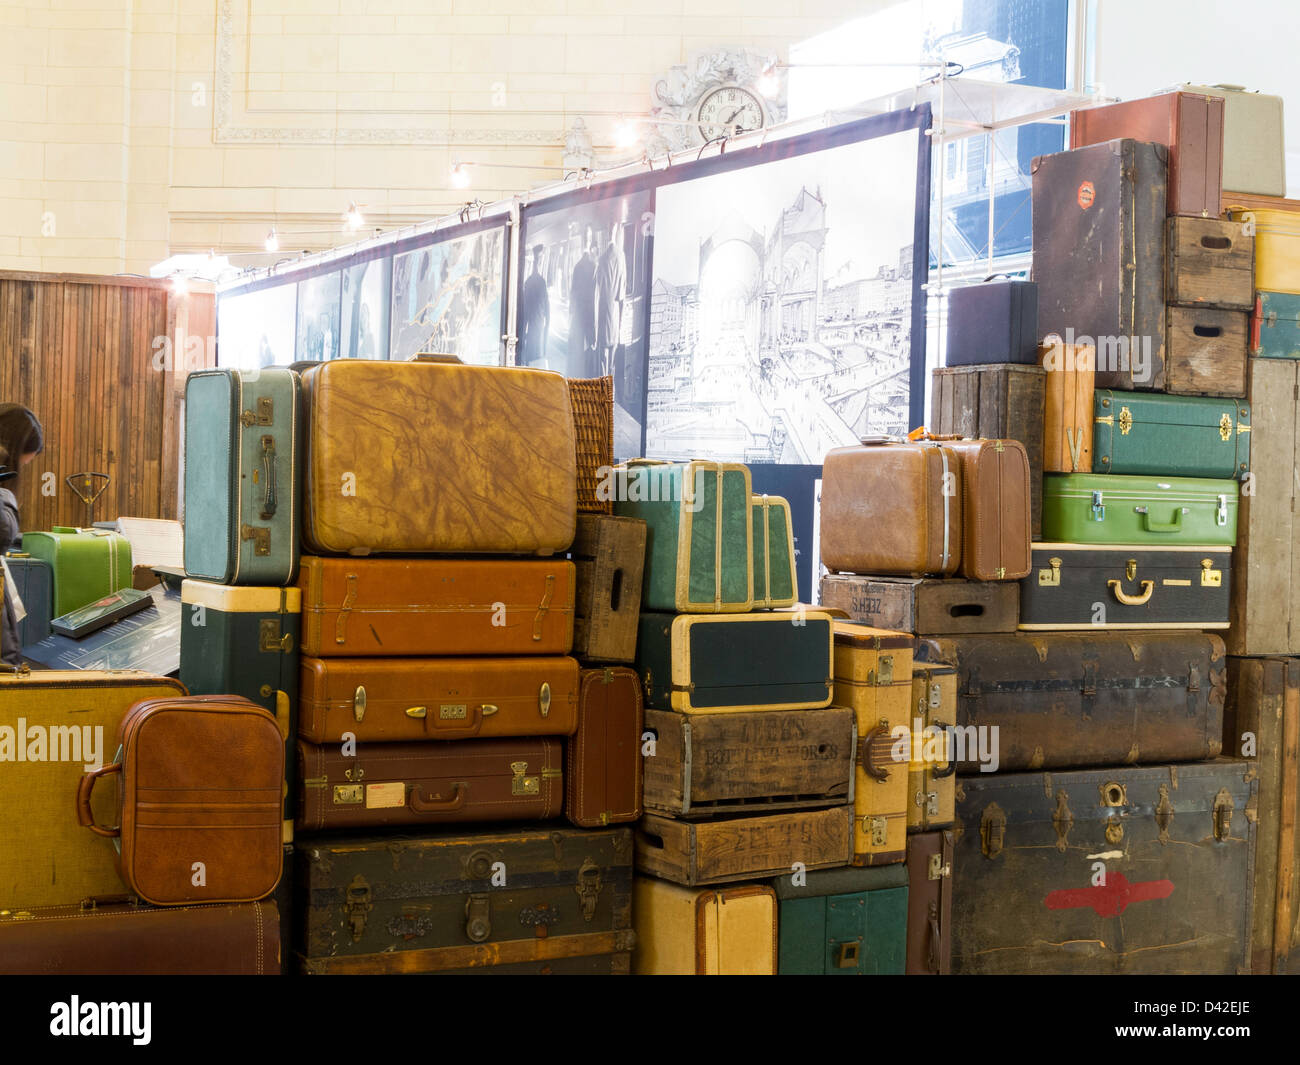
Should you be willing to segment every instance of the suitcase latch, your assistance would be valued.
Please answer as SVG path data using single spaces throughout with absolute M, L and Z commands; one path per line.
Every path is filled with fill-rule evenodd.
M 1093 520 L 1100 522 L 1105 520 L 1105 510 L 1103 492 L 1099 490 L 1091 492 L 1091 509 Z
M 264 426 L 270 426 L 274 424 L 274 408 L 273 397 L 259 397 L 257 401 L 256 410 L 244 410 L 240 417 L 241 425 L 248 428 L 255 425 Z
M 353 709 L 354 717 L 357 722 L 361 722 L 364 718 L 366 710 L 367 698 L 366 689 L 362 686 L 358 686 L 355 690 L 353 704 Z
M 1051 557 L 1049 561 L 1050 569 L 1043 568 L 1038 570 L 1038 582 L 1039 586 L 1059 587 L 1061 582 L 1061 568 L 1064 560 L 1059 557 Z
M 466 936 L 473 942 L 482 942 L 489 938 L 491 931 L 489 896 L 484 893 L 474 893 L 469 896 L 466 903 Z
M 871 846 L 884 846 L 887 842 L 887 837 L 888 823 L 886 817 L 871 817 L 867 819 L 870 833 Z
M 511 783 L 511 795 L 518 796 L 536 795 L 540 794 L 540 775 L 527 776 L 528 763 L 523 761 L 509 763 L 513 775 Z
M 1133 424 L 1133 417 L 1131 412 L 1127 406 L 1122 406 L 1118 418 L 1118 424 L 1122 435 L 1129 435 Z
M 1218 506 L 1216 512 L 1216 524 L 1219 526 L 1226 526 L 1228 522 L 1228 510 L 1227 497 L 1224 493 L 1217 496 L 1218 502 Z
M 364 799 L 364 785 L 359 784 L 335 785 L 333 791 L 333 804 L 338 805 L 360 805 Z
M 893 684 L 894 676 L 894 664 L 892 655 L 879 655 L 877 665 L 877 669 L 868 673 L 867 684 L 874 686 L 889 686 Z
M 579 897 L 584 920 L 590 922 L 594 919 L 598 900 L 603 884 L 599 866 L 590 858 L 586 858 L 579 869 L 575 889 Z
M 1168 784 L 1161 784 L 1159 788 L 1159 801 L 1154 812 L 1155 821 L 1159 830 L 1158 839 L 1161 844 L 1167 844 L 1170 838 L 1169 831 L 1174 814 L 1174 808 L 1169 796 Z
M 250 525 L 242 525 L 241 530 L 241 540 L 245 541 L 252 540 L 254 547 L 254 555 L 260 557 L 271 555 L 271 529 L 267 527 L 254 527 Z
M 943 879 L 951 875 L 951 865 L 943 862 L 941 854 L 937 853 L 929 856 L 927 866 L 927 875 L 929 880 L 934 881 Z
M 937 683 L 932 683 L 930 687 L 929 704 L 930 710 L 939 709 L 941 706 L 941 686 Z
M 364 931 L 368 914 L 373 907 L 370 884 L 358 873 L 347 887 L 343 906 L 345 919 L 349 926 L 353 943 L 359 942 Z
M 538 703 L 540 713 L 543 718 L 548 716 L 552 698 L 551 688 L 548 682 L 543 682 L 539 690 Z
M 262 619 L 259 624 L 259 652 L 264 653 L 279 653 L 288 654 L 292 652 L 293 646 L 293 633 L 280 634 L 280 622 L 276 619 Z
M 838 944 L 836 952 L 836 967 L 841 969 L 856 968 L 859 963 L 859 957 L 860 943 L 856 940 Z
M 1222 442 L 1226 442 L 1230 440 L 1232 435 L 1233 423 L 1230 414 L 1224 413 L 1221 417 L 1219 424 L 1219 434 Z
M 1215 798 L 1213 808 L 1213 830 L 1216 841 L 1223 841 L 1229 838 L 1232 816 L 1235 805 L 1231 795 L 1227 788 L 1221 788 Z
M 928 816 L 937 816 L 939 812 L 938 803 L 938 795 L 937 791 L 917 791 L 914 800 L 917 807 L 923 810 Z
M 1203 587 L 1221 587 L 1222 583 L 1222 575 L 1220 570 L 1213 568 L 1213 559 L 1206 558 L 1201 561 L 1201 568 L 1200 585 Z
M 980 831 L 982 853 L 987 858 L 996 858 L 1003 850 L 1005 833 L 1006 815 L 996 803 L 992 803 L 985 810 L 981 818 Z

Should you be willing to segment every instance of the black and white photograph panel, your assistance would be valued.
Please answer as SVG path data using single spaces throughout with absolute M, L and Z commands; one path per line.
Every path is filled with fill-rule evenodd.
M 661 186 L 657 192 L 649 364 L 646 456 L 768 463 L 819 464 L 828 450 L 876 433 L 902 434 L 908 432 L 919 132 L 915 128 Z
M 391 359 L 403 361 L 422 351 L 456 355 L 464 363 L 478 365 L 500 365 L 503 351 L 503 285 L 506 243 L 504 226 L 499 225 L 417 248 L 394 257 L 392 279 L 392 326 Z
M 645 388 L 645 344 L 648 320 L 647 289 L 652 222 L 650 191 L 641 192 L 523 210 L 519 259 L 520 277 L 516 330 L 518 341 L 516 364 L 553 369 L 573 378 L 614 377 L 615 402 L 614 454 L 621 458 L 639 457 L 642 452 L 642 428 Z
M 223 368 L 249 370 L 278 365 L 288 365 L 295 360 L 295 317 L 297 286 L 291 282 L 247 291 L 220 295 L 217 303 L 218 365 Z
M 296 361 L 328 361 L 339 356 L 341 270 L 300 281 L 298 287 L 296 353 Z
M 342 272 L 341 313 L 341 330 L 338 357 L 364 359 L 386 359 L 388 355 L 389 275 L 392 259 L 384 256 L 350 266 Z

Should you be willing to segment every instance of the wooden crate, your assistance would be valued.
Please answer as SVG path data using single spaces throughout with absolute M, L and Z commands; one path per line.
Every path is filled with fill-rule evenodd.
M 839 574 L 823 576 L 820 587 L 820 602 L 823 607 L 843 610 L 852 620 L 866 623 L 878 628 L 924 635 L 1014 632 L 1019 622 L 1020 584 L 1016 581 L 985 582 L 956 579 L 905 578 L 877 577 Z
M 1172 217 L 1167 220 L 1166 297 L 1170 305 L 1205 307 L 1248 311 L 1254 304 L 1254 237 L 1245 233 L 1243 223 L 1200 218 Z
M 646 522 L 640 519 L 607 515 L 578 514 L 576 537 L 570 555 L 576 566 L 575 631 L 573 654 L 580 659 L 593 662 L 632 663 L 635 657 L 647 536 Z
M 1168 393 L 1240 398 L 1246 395 L 1246 378 L 1249 316 L 1245 311 L 1225 310 L 1208 307 L 1172 307 L 1167 308 L 1166 386 Z

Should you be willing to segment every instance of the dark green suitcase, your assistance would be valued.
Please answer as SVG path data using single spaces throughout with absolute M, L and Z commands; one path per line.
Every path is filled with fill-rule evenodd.
M 791 607 L 797 601 L 798 594 L 790 508 L 787 500 L 779 496 L 757 495 L 752 498 L 753 542 L 753 604 L 755 609 Z
M 784 875 L 772 881 L 779 903 L 778 932 L 778 975 L 829 974 L 877 975 L 901 975 L 905 973 L 908 899 L 908 869 L 903 863 L 877 867 L 834 869 L 801 874 L 806 883 L 796 886 L 793 875 Z
M 1232 480 L 1087 474 L 1044 474 L 1042 534 L 1044 542 L 1162 546 L 1185 545 L 1235 547 L 1240 484 Z
M 1179 396 L 1097 390 L 1094 395 L 1093 473 L 1216 478 L 1244 478 L 1250 467 L 1250 403 L 1240 399 Z
M 1255 357 L 1300 359 L 1300 295 L 1261 291 L 1257 292 L 1256 302 L 1250 325 L 1249 354 Z

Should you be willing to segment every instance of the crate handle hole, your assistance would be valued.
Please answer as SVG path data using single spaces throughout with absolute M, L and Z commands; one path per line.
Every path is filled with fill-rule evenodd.
M 971 604 L 959 604 L 949 607 L 949 613 L 951 617 L 977 617 L 985 614 L 985 608 L 983 605 L 970 603 Z
M 1208 249 L 1215 250 L 1229 250 L 1232 246 L 1231 238 L 1219 236 L 1204 235 L 1200 239 L 1201 246 Z
M 1222 333 L 1222 329 L 1218 327 L 1195 325 L 1192 332 L 1198 337 L 1209 338 L 1218 338 Z

